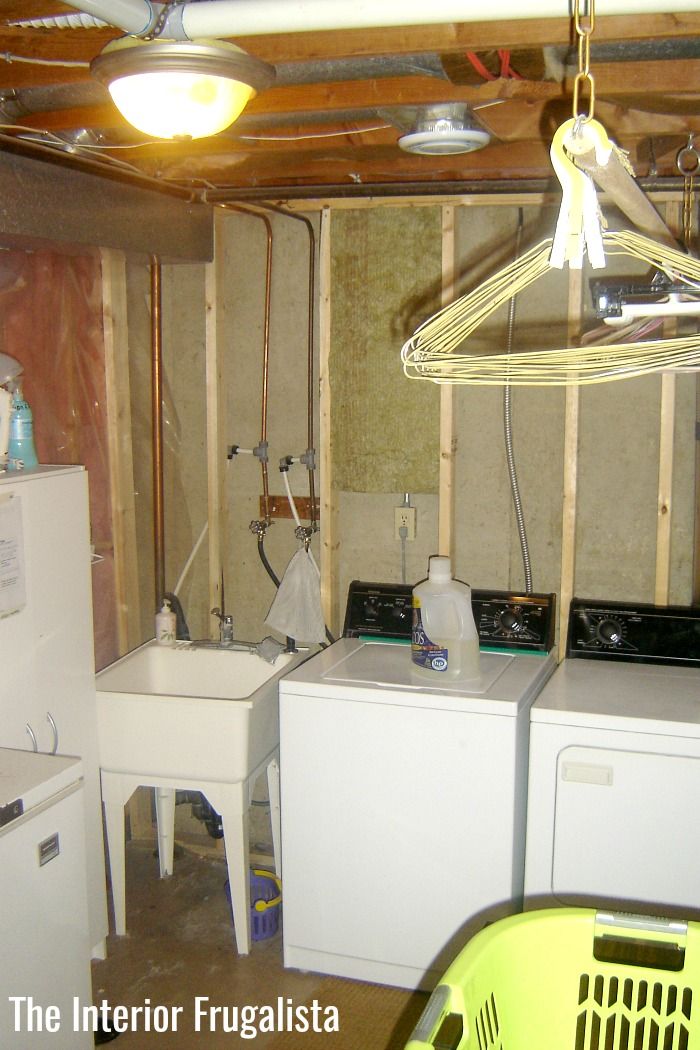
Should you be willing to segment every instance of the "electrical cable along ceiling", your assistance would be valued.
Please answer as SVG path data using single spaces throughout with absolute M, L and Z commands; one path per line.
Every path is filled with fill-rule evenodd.
M 30 139 L 111 170 L 140 173 L 160 184 L 270 199 L 310 195 L 476 192 L 480 189 L 546 188 L 552 183 L 548 142 L 566 114 L 576 64 L 570 45 L 569 5 L 563 0 L 539 0 L 533 5 L 501 0 L 487 6 L 441 1 L 433 5 L 339 0 L 211 0 L 161 5 L 138 0 L 101 0 L 68 5 L 54 0 L 0 0 L 0 77 L 2 142 Z M 596 36 L 598 116 L 629 156 L 638 178 L 679 180 L 673 159 L 689 135 L 700 134 L 700 2 L 611 0 L 600 6 Z M 223 131 L 194 140 L 179 132 L 170 140 L 138 132 L 121 118 L 104 85 L 96 80 L 105 46 L 127 37 L 104 55 L 123 50 L 131 60 L 169 40 L 189 54 L 193 37 L 216 63 L 226 51 L 248 95 L 239 117 Z

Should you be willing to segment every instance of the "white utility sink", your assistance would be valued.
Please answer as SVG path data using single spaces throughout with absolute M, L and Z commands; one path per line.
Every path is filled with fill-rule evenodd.
M 248 813 L 254 783 L 260 773 L 267 771 L 275 865 L 280 875 L 279 752 L 278 680 L 304 656 L 281 653 L 272 665 L 253 652 L 196 647 L 185 642 L 166 648 L 152 640 L 117 661 L 96 675 L 98 732 L 102 790 L 105 812 L 116 934 L 126 933 L 124 822 L 124 805 L 138 786 L 154 786 L 161 876 L 173 873 L 175 789 L 201 791 L 222 818 L 237 947 L 241 955 L 250 951 L 250 919 Z
M 169 648 L 150 641 L 101 671 L 96 677 L 100 758 L 101 769 L 123 772 L 148 772 L 158 776 L 196 777 L 212 781 L 233 783 L 245 780 L 279 745 L 278 680 L 299 658 L 283 652 L 272 665 L 253 652 L 197 648 L 183 642 Z

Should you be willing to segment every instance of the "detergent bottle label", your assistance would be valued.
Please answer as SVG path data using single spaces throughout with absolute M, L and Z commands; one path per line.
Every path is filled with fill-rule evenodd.
M 438 672 L 447 672 L 449 664 L 448 649 L 432 641 L 426 634 L 422 621 L 420 599 L 413 595 L 413 616 L 411 649 L 413 662 L 416 666 L 426 670 Z

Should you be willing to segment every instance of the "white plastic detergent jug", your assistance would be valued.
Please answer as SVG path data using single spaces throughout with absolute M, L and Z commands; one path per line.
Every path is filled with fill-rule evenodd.
M 434 556 L 429 559 L 429 577 L 413 588 L 413 620 L 411 652 L 414 672 L 437 682 L 447 678 L 474 679 L 479 677 L 479 641 L 471 605 L 471 590 L 469 586 L 452 578 L 450 557 Z

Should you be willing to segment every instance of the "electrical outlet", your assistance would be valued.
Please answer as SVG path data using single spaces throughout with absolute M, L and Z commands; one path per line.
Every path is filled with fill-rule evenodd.
M 406 528 L 406 539 L 410 541 L 415 540 L 416 534 L 416 508 L 412 506 L 401 506 L 395 508 L 395 538 L 401 540 L 400 528 Z

